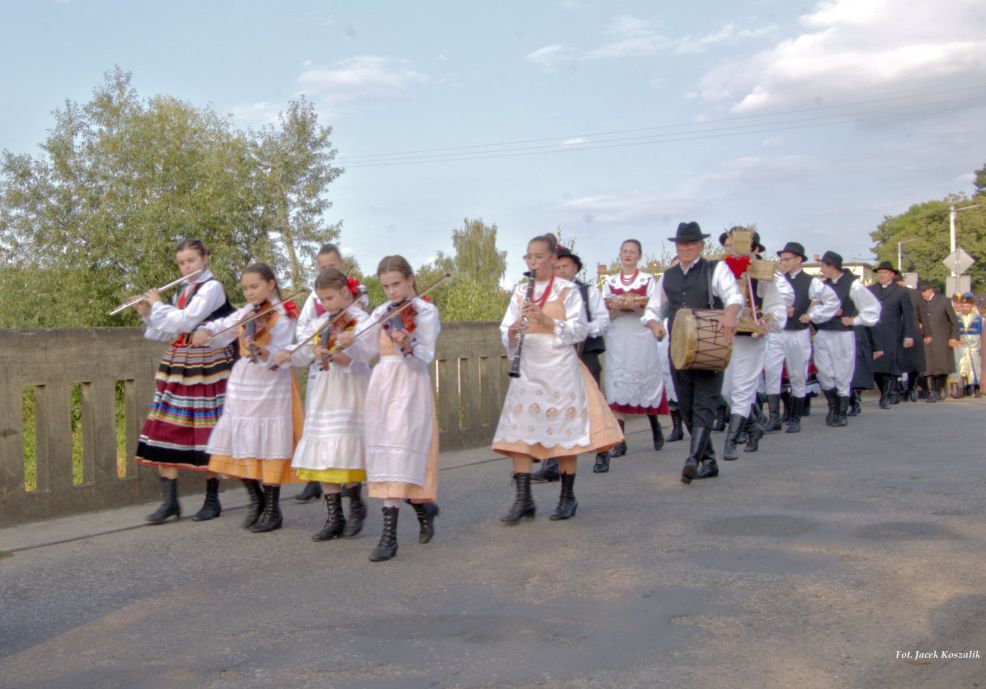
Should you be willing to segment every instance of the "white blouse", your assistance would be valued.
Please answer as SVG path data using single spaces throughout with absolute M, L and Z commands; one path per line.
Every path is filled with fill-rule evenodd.
M 273 298 L 271 303 L 276 306 L 276 311 L 280 314 L 274 324 L 270 334 L 270 341 L 266 346 L 268 350 L 268 358 L 259 362 L 268 365 L 272 364 L 276 354 L 282 350 L 289 349 L 294 339 L 295 325 L 294 321 L 288 316 L 279 300 Z M 238 339 L 240 332 L 240 328 L 234 326 L 254 312 L 253 305 L 248 304 L 226 317 L 203 324 L 201 328 L 213 334 L 226 330 L 213 338 L 211 342 L 212 346 L 221 347 L 230 344 Z
M 161 301 L 153 304 L 150 313 L 142 318 L 146 326 L 144 338 L 162 341 L 171 341 L 181 333 L 191 332 L 207 317 L 225 303 L 226 295 L 223 285 L 217 280 L 213 280 L 213 274 L 207 269 L 195 279 L 193 284 L 202 284 L 183 309 L 179 309 L 176 305 L 184 289 L 190 289 L 192 285 L 188 285 L 175 293 L 172 297 L 172 305 Z
M 419 297 L 413 297 L 413 307 L 417 312 L 415 319 L 415 328 L 410 337 L 412 352 L 411 356 L 403 357 L 403 361 L 410 365 L 426 368 L 434 359 L 437 340 L 441 329 L 439 311 L 435 305 Z M 382 322 L 387 320 L 389 301 L 376 308 L 368 318 L 360 323 L 357 329 L 357 338 L 351 347 L 345 351 L 352 356 L 350 349 L 358 347 L 362 350 L 361 357 L 368 361 L 380 355 L 380 334 L 368 332 L 365 336 L 360 333 L 372 328 L 373 330 L 383 327 Z
M 563 320 L 556 319 L 554 327 L 554 347 L 562 347 L 574 345 L 582 341 L 587 337 L 588 329 L 582 298 L 577 286 L 573 283 L 555 276 L 551 293 L 545 301 L 556 301 L 563 297 L 565 316 Z M 509 345 L 508 331 L 511 325 L 520 320 L 528 286 L 526 282 L 516 287 L 500 325 L 501 339 L 509 354 L 513 354 Z M 549 280 L 539 280 L 535 282 L 534 297 L 535 301 L 541 300 Z

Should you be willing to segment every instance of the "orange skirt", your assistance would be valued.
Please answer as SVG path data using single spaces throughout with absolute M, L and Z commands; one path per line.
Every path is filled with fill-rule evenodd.
M 532 445 L 519 442 L 498 442 L 491 447 L 497 453 L 509 456 L 517 454 L 529 456 L 541 460 L 563 456 L 570 456 L 582 453 L 606 451 L 623 441 L 624 435 L 604 396 L 585 365 L 580 360 L 579 365 L 584 385 L 589 416 L 590 439 L 588 444 L 567 449 L 558 446 L 549 448 L 539 443 Z
M 373 498 L 386 499 L 409 499 L 413 501 L 437 501 L 437 495 L 439 454 L 439 433 L 436 415 L 433 419 L 431 444 L 429 450 L 425 474 L 425 482 L 423 486 L 402 482 L 368 482 L 368 495 Z

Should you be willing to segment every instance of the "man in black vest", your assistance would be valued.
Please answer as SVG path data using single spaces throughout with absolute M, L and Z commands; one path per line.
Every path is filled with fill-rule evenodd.
M 707 236 L 696 222 L 679 223 L 675 238 L 668 238 L 675 243 L 679 264 L 670 268 L 664 273 L 645 310 L 645 321 L 659 336 L 663 330 L 662 319 L 666 304 L 669 324 L 673 332 L 675 316 L 680 308 L 703 309 L 723 309 L 725 313 L 720 323 L 727 341 L 731 342 L 738 322 L 738 315 L 743 305 L 743 296 L 729 267 L 723 261 L 708 261 L 701 256 Z M 723 372 L 695 370 L 677 370 L 672 363 L 671 372 L 682 418 L 691 435 L 690 451 L 682 470 L 681 481 L 686 484 L 697 478 L 712 478 L 719 474 L 710 434 L 721 392 Z
M 588 337 L 577 346 L 581 359 L 599 386 L 601 371 L 599 355 L 605 351 L 605 341 L 603 336 L 608 329 L 610 323 L 608 310 L 600 292 L 596 287 L 576 279 L 583 267 L 581 259 L 567 248 L 559 246 L 556 251 L 555 275 L 575 283 L 581 294 L 588 324 Z M 560 476 L 557 460 L 552 458 L 544 461 L 540 469 L 532 474 L 531 480 L 536 482 L 555 481 L 559 480 Z M 604 464 L 608 467 L 608 452 L 597 453 L 596 465 Z
M 787 319 L 782 331 L 769 333 L 764 367 L 769 416 L 766 430 L 770 432 L 780 430 L 782 426 L 780 411 L 780 393 L 782 377 L 782 368 L 786 364 L 788 377 L 791 385 L 791 403 L 787 432 L 795 433 L 800 431 L 800 419 L 806 407 L 806 383 L 812 350 L 809 322 L 829 319 L 835 315 L 839 307 L 839 302 L 833 291 L 827 288 L 819 278 L 809 275 L 801 269 L 806 259 L 804 247 L 798 242 L 789 242 L 778 253 L 780 269 L 794 290 L 794 304 L 787 309 Z
M 879 322 L 874 328 L 874 336 L 881 345 L 884 355 L 872 361 L 875 381 L 881 392 L 879 406 L 883 409 L 889 409 L 895 392 L 897 379 L 904 370 L 907 354 L 906 350 L 913 347 L 915 338 L 914 309 L 907 292 L 895 283 L 896 271 L 889 262 L 885 261 L 877 266 L 876 271 L 878 282 L 869 288 L 881 305 L 881 312 Z
M 840 307 L 835 316 L 826 320 L 812 320 L 816 325 L 817 332 L 814 343 L 814 360 L 822 390 L 828 401 L 829 409 L 826 419 L 827 426 L 847 426 L 852 377 L 855 364 L 855 339 L 854 326 L 874 326 L 880 318 L 880 303 L 861 283 L 853 274 L 843 270 L 843 259 L 839 254 L 827 250 L 821 259 L 821 269 L 827 287 L 834 291 L 840 302 Z

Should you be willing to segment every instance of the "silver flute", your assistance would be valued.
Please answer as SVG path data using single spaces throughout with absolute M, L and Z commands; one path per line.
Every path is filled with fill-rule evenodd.
M 177 279 L 163 286 L 158 288 L 158 292 L 162 292 L 189 280 L 198 277 L 206 268 L 201 268 L 189 274 Z M 130 299 L 109 312 L 109 315 L 114 315 L 145 300 L 143 294 Z
M 517 347 L 508 372 L 509 377 L 514 378 L 520 377 L 520 369 L 521 355 L 528 325 L 528 318 L 522 315 L 518 338 Z M 523 274 L 528 280 L 527 289 L 523 305 L 526 307 L 532 303 L 535 285 L 535 275 L 534 271 L 528 271 Z

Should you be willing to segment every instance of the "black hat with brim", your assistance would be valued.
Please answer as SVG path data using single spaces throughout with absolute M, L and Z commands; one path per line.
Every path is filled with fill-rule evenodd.
M 821 256 L 820 263 L 826 264 L 834 267 L 837 269 L 841 270 L 843 266 L 843 260 L 842 256 L 832 251 L 827 251 Z
M 889 261 L 882 261 L 875 269 L 875 271 L 886 270 L 893 272 L 896 274 L 899 273 L 892 265 Z
M 784 253 L 788 253 L 799 256 L 806 261 L 807 259 L 803 245 L 797 242 L 787 242 L 781 250 L 777 251 L 777 255 L 779 256 Z
M 918 291 L 925 292 L 923 291 L 935 289 L 931 283 L 924 279 L 918 281 L 917 287 Z
M 708 238 L 710 235 L 702 233 L 700 226 L 697 222 L 692 221 L 679 223 L 676 234 L 676 236 L 667 238 L 672 242 L 679 243 L 702 241 Z
M 575 254 L 569 249 L 566 247 L 558 247 L 556 254 L 556 258 L 567 258 L 573 261 L 577 267 L 578 271 L 583 270 L 583 264 L 579 256 Z

